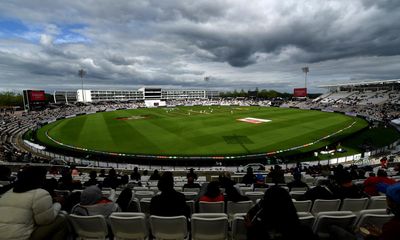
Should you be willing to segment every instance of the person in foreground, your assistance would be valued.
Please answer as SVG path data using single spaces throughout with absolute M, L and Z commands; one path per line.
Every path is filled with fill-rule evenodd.
M 46 172 L 46 168 L 28 166 L 18 174 L 18 179 L 15 184 L 14 188 L 5 193 L 0 199 L 0 239 L 13 239 L 17 240 L 26 239 L 65 239 L 68 233 L 67 222 L 65 217 L 58 214 L 62 206 L 57 202 L 53 203 L 53 199 L 47 191 L 41 188 L 45 180 Z
M 188 218 L 190 213 L 190 209 L 186 204 L 185 196 L 181 193 L 174 190 L 174 181 L 173 176 L 171 172 L 165 172 L 160 178 L 158 182 L 158 188 L 161 192 L 161 194 L 153 197 L 150 204 L 150 215 L 167 216 L 178 216 L 183 215 Z
M 313 240 L 318 238 L 308 226 L 302 225 L 298 217 L 296 209 L 287 190 L 278 186 L 272 186 L 265 193 L 263 199 L 248 212 L 245 218 L 245 222 L 247 229 L 247 240 L 257 240 L 259 239 L 267 240 L 285 240 L 302 239 Z

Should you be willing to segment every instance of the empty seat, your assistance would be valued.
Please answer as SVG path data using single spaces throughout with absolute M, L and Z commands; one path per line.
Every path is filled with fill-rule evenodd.
M 140 200 L 140 208 L 141 212 L 146 214 L 147 215 L 151 214 L 150 213 L 150 207 L 151 199 L 149 198 L 144 198 Z
M 144 213 L 126 213 L 118 212 L 110 214 L 110 222 L 112 230 L 116 239 L 146 239 L 148 235 L 148 229 L 146 225 L 146 217 Z
M 189 208 L 190 210 L 190 214 L 191 216 L 194 212 L 195 214 L 195 201 L 193 200 L 188 200 L 187 199 L 186 204 Z
M 186 238 L 188 234 L 187 229 L 187 220 L 185 216 L 164 217 L 160 216 L 151 215 L 149 220 L 150 222 L 151 230 L 152 234 L 157 240 L 174 239 L 184 239 Z
M 312 228 L 315 220 L 315 217 L 309 212 L 297 212 L 300 222 L 305 225 L 310 227 L 311 228 Z
M 238 213 L 240 214 L 236 214 L 233 216 L 232 225 L 232 240 L 246 240 L 247 238 L 247 229 L 245 225 L 245 223 L 244 216 L 247 214 Z
M 315 215 L 320 212 L 331 211 L 335 211 L 339 210 L 340 205 L 341 201 L 340 199 L 327 200 L 321 199 L 316 199 L 313 204 L 311 211 L 311 213 L 313 213 Z
M 196 192 L 182 192 L 185 196 L 186 200 L 196 200 L 198 196 L 198 193 Z
M 335 225 L 339 227 L 341 227 L 345 229 L 351 227 L 354 223 L 356 219 L 356 215 L 354 214 L 350 211 L 332 211 L 328 212 L 319 212 L 316 216 L 315 223 L 314 221 L 313 229 L 314 233 L 316 233 L 320 239 L 329 239 L 330 233 L 329 235 L 330 227 L 330 226 Z
M 199 212 L 202 213 L 224 213 L 224 203 L 223 201 L 217 202 L 208 202 L 200 201 L 199 204 Z
M 197 213 L 192 215 L 191 221 L 192 239 L 195 240 L 223 240 L 227 239 L 228 225 L 228 219 L 227 215 L 222 213 L 220 214 L 211 214 Z
M 306 200 L 304 201 L 293 201 L 293 203 L 298 213 L 299 212 L 310 212 L 312 205 L 312 201 L 310 200 Z
M 298 200 L 303 196 L 306 191 L 291 191 L 289 192 L 292 198 Z
M 183 192 L 194 192 L 198 193 L 200 190 L 200 188 L 183 188 Z
M 252 200 L 254 204 L 256 203 L 257 199 L 259 199 L 263 198 L 264 194 L 264 192 L 248 192 L 244 195 L 250 198 L 250 200 Z
M 340 208 L 341 211 L 347 211 L 358 212 L 366 208 L 368 204 L 369 200 L 368 198 L 353 199 L 351 198 L 346 198 L 342 200 L 342 204 Z
M 227 213 L 230 219 L 232 219 L 234 214 L 241 213 L 246 213 L 250 210 L 253 205 L 253 202 L 251 201 L 244 201 L 236 202 L 228 201 L 227 204 Z
M 369 225 L 373 225 L 381 229 L 383 225 L 384 224 L 391 219 L 395 215 L 391 214 L 387 214 L 386 209 L 371 209 L 367 210 L 363 210 L 359 212 L 359 215 L 355 223 L 355 227 L 358 228 L 362 226 Z
M 135 193 L 135 197 L 140 200 L 143 198 L 152 198 L 154 196 L 154 192 L 152 191 L 138 191 L 136 192 Z
M 374 196 L 370 198 L 369 203 L 367 209 L 385 209 L 387 208 L 387 204 L 386 197 L 384 196 Z
M 306 187 L 294 187 L 289 190 L 291 191 L 296 191 L 294 192 L 300 191 L 304 191 L 304 192 L 308 190 L 308 188 Z
M 71 223 L 76 233 L 80 238 L 85 239 L 87 238 L 92 239 L 105 239 L 108 234 L 108 230 L 106 221 L 104 217 L 105 216 L 100 215 L 86 216 L 79 216 L 74 214 L 70 214 L 69 217 Z
M 147 191 L 150 189 L 147 187 L 143 187 L 135 186 L 137 187 L 133 187 L 133 189 L 135 192 L 138 191 Z

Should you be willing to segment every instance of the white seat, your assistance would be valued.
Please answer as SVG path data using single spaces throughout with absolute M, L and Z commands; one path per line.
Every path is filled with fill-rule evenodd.
M 236 202 L 228 201 L 227 204 L 227 213 L 230 219 L 232 219 L 234 214 L 241 213 L 246 213 L 250 210 L 253 205 L 253 202 L 249 200 L 250 201 L 244 201 Z
M 251 187 L 239 187 L 240 192 L 241 190 L 242 195 L 244 195 L 248 192 L 253 192 L 253 188 Z
M 140 200 L 140 208 L 141 212 L 147 214 L 145 215 L 150 215 L 150 208 L 151 198 L 144 198 Z
M 194 192 L 198 193 L 200 190 L 200 188 L 183 188 L 183 192 Z
M 329 231 L 330 226 L 335 225 L 346 229 L 350 226 L 353 226 L 357 216 L 350 211 L 331 211 L 329 212 L 319 212 L 316 217 L 313 227 L 313 230 L 315 234 L 317 234 L 320 239 L 329 239 L 330 236 Z
M 309 212 L 297 212 L 300 222 L 305 225 L 310 227 L 311 228 L 312 228 L 315 220 L 315 217 Z
M 196 200 L 197 196 L 198 198 L 198 193 L 196 192 L 182 192 L 185 196 L 186 200 Z
M 367 198 L 351 199 L 353 198 L 345 198 L 344 200 L 343 198 L 342 204 L 340 208 L 341 211 L 347 211 L 358 212 L 362 210 L 366 209 L 367 205 L 368 205 L 369 199 Z
M 199 204 L 199 212 L 202 213 L 224 213 L 224 203 L 223 201 L 217 202 L 208 202 L 200 201 Z
M 288 193 L 290 194 L 292 198 L 297 200 L 301 197 L 303 196 L 306 191 L 293 191 L 293 190 Z
M 386 197 L 384 196 L 374 196 L 370 198 L 369 203 L 367 209 L 385 209 L 387 208 L 387 204 Z
M 150 222 L 151 230 L 152 234 L 157 240 L 176 239 L 184 239 L 186 238 L 188 234 L 187 229 L 187 220 L 185 216 L 164 217 L 160 216 L 151 215 L 149 220 Z
M 139 191 L 135 192 L 135 197 L 139 199 L 140 200 L 144 198 L 152 198 L 154 196 L 154 192 L 152 191 Z
M 147 191 L 150 189 L 147 187 L 143 187 L 135 186 L 137 187 L 133 187 L 133 189 L 135 192 L 138 191 Z
M 247 238 L 247 229 L 245 225 L 245 223 L 244 216 L 247 214 L 240 213 L 239 214 L 235 214 L 233 217 L 232 226 L 232 240 L 246 240 Z
M 246 192 L 245 196 L 246 196 L 251 200 L 252 200 L 254 204 L 256 203 L 257 199 L 259 199 L 263 198 L 264 194 L 264 192 Z
M 100 215 L 86 216 L 80 216 L 73 214 L 69 214 L 69 218 L 76 233 L 80 238 L 85 239 L 87 238 L 92 239 L 105 239 L 108 234 L 108 230 L 106 221 L 104 217 L 105 216 Z
M 148 236 L 148 229 L 146 225 L 146 217 L 144 213 L 129 213 L 115 212 L 110 215 L 110 222 L 112 230 L 116 239 L 146 239 Z
M 382 228 L 383 224 L 390 220 L 395 215 L 391 214 L 387 214 L 386 209 L 369 209 L 367 210 L 363 210 L 359 212 L 359 215 L 355 223 L 355 227 L 358 228 L 365 225 L 374 225 L 379 228 Z
M 321 199 L 316 199 L 313 204 L 311 211 L 311 213 L 315 215 L 320 212 L 331 211 L 335 211 L 339 210 L 340 205 L 341 201 L 340 199 L 327 200 Z
M 227 239 L 228 225 L 228 219 L 227 215 L 222 213 L 220 214 L 209 214 L 197 213 L 192 215 L 191 221 L 192 239 L 195 240 L 223 240 Z
M 306 200 L 304 201 L 293 201 L 293 203 L 298 213 L 299 212 L 310 212 L 312 205 L 312 201 L 310 200 Z
M 195 201 L 193 200 L 188 200 L 187 199 L 186 204 L 189 208 L 190 210 L 190 214 L 191 216 L 194 212 L 195 214 Z

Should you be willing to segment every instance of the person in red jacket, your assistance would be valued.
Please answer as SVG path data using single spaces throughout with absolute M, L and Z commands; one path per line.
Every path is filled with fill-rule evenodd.
M 397 182 L 394 179 L 388 178 L 386 171 L 382 169 L 379 169 L 377 173 L 377 176 L 368 177 L 364 182 L 364 191 L 370 196 L 375 196 L 379 195 L 378 187 L 379 186 L 377 185 L 382 183 L 387 185 L 391 185 Z
M 217 202 L 224 201 L 224 196 L 221 192 L 219 188 L 219 184 L 217 181 L 213 181 L 208 184 L 207 189 L 205 193 L 202 197 L 200 197 L 199 201 L 210 202 Z

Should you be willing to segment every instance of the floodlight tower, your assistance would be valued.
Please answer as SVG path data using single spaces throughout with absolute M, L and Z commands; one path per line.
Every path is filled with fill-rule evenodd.
M 307 88 L 307 76 L 309 71 L 309 67 L 308 66 L 304 66 L 306 67 L 302 68 L 303 73 L 304 71 L 305 77 L 305 88 Z
M 78 72 L 79 77 L 80 75 L 82 86 L 82 99 L 84 103 L 85 101 L 84 86 L 84 82 L 83 78 L 86 74 L 86 71 L 84 69 L 80 69 Z

